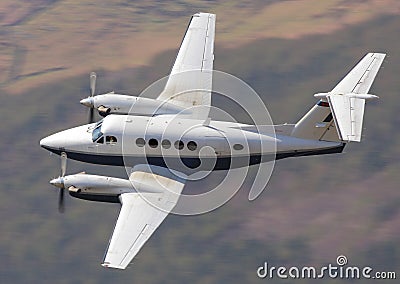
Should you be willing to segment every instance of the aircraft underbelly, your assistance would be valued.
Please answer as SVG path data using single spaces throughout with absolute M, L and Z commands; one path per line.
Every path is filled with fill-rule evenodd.
M 237 156 L 217 156 L 212 158 L 186 157 L 180 157 L 144 156 L 115 155 L 86 153 L 80 152 L 66 151 L 69 159 L 95 164 L 118 166 L 124 166 L 131 167 L 138 164 L 147 164 L 181 170 L 185 167 L 187 173 L 204 170 L 227 170 L 231 168 L 238 168 L 258 164 L 264 162 L 292 157 L 338 153 L 342 152 L 345 145 L 336 143 L 330 147 L 296 150 L 278 150 L 276 154 L 272 153 L 255 153 L 247 155 Z M 62 152 L 57 149 L 50 150 L 58 155 Z

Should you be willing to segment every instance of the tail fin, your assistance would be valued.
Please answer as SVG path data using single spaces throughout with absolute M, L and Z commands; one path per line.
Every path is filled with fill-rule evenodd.
M 292 132 L 292 136 L 307 139 L 333 141 L 360 141 L 364 111 L 365 100 L 378 97 L 367 94 L 376 76 L 385 57 L 385 54 L 377 53 L 368 53 L 335 87 L 331 92 L 317 94 L 314 96 L 321 99 L 306 115 L 297 122 Z

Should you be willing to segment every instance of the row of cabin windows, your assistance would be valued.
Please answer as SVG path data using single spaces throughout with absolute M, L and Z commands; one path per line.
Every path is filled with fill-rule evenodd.
M 107 135 L 105 138 L 106 144 L 115 144 L 117 143 L 117 139 L 115 136 L 111 136 Z M 148 143 L 149 147 L 153 148 L 157 148 L 159 143 L 157 139 L 151 138 Z M 186 146 L 191 151 L 195 151 L 197 148 L 197 143 L 193 141 L 189 141 Z M 165 139 L 161 141 L 161 145 L 164 149 L 168 149 L 171 147 L 171 143 L 169 140 Z M 176 149 L 181 150 L 184 148 L 184 142 L 180 140 L 176 140 L 178 141 L 175 141 L 174 146 Z M 146 141 L 142 138 L 137 138 L 136 141 L 137 146 L 141 147 L 145 147 Z M 243 145 L 239 144 L 233 144 L 233 149 L 237 150 L 241 150 L 244 148 Z M 104 144 L 104 136 L 102 136 L 95 142 L 97 143 Z
M 153 148 L 157 148 L 159 146 L 159 142 L 157 139 L 151 138 L 148 142 L 149 147 Z M 170 141 L 166 139 L 165 139 L 161 141 L 161 147 L 165 149 L 169 149 L 172 145 Z M 197 143 L 193 141 L 189 141 L 186 146 L 191 151 L 195 151 L 197 148 Z M 179 140 L 178 140 L 174 142 L 174 147 L 179 150 L 183 149 L 185 145 L 183 141 Z M 137 138 L 136 141 L 136 145 L 140 147 L 144 147 L 146 145 L 146 141 L 142 138 Z
M 148 142 L 149 147 L 153 148 L 157 148 L 159 144 L 158 140 L 153 138 L 151 138 Z M 197 143 L 193 141 L 189 141 L 186 146 L 191 151 L 195 151 L 197 148 Z M 165 139 L 161 141 L 161 145 L 163 149 L 168 149 L 171 147 L 171 143 L 169 140 Z M 184 142 L 180 140 L 176 140 L 178 141 L 175 141 L 174 146 L 176 149 L 181 150 L 184 148 Z M 137 138 L 136 141 L 136 145 L 139 147 L 143 147 L 147 144 L 146 143 L 145 139 L 141 138 Z M 244 148 L 243 145 L 239 144 L 234 144 L 233 147 L 236 150 L 241 150 Z

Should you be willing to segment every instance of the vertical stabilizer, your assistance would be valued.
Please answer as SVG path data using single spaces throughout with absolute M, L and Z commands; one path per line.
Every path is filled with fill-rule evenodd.
M 378 97 L 368 93 L 381 66 L 386 54 L 378 53 L 368 53 L 335 87 L 333 90 L 327 93 L 319 93 L 314 96 L 321 99 L 308 113 L 297 122 L 292 132 L 292 136 L 307 139 L 333 141 L 360 141 L 361 137 L 364 112 L 365 100 L 377 98 Z

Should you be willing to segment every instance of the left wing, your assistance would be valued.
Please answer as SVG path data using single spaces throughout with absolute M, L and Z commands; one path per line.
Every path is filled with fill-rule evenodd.
M 186 32 L 174 64 L 164 90 L 157 99 L 169 102 L 184 108 L 191 108 L 194 118 L 204 119 L 208 117 L 209 109 L 211 102 L 212 74 L 213 70 L 214 52 L 215 21 L 216 17 L 215 14 L 203 13 L 198 13 L 193 15 Z
M 125 193 L 120 196 L 122 207 L 102 265 L 106 267 L 125 269 L 141 248 L 175 206 L 177 202 L 185 184 L 185 180 L 174 175 L 167 169 L 155 166 L 143 165 L 138 165 L 133 168 L 130 179 L 138 193 Z

